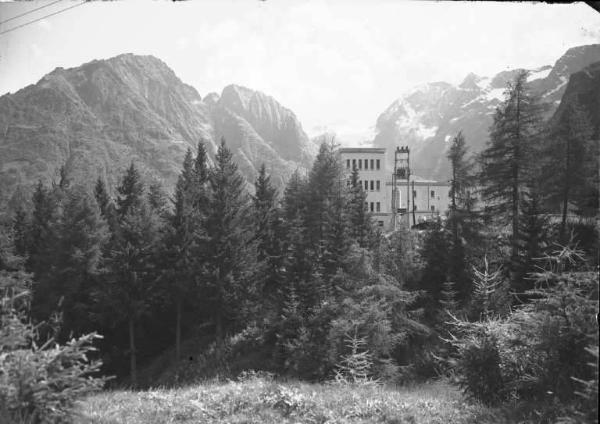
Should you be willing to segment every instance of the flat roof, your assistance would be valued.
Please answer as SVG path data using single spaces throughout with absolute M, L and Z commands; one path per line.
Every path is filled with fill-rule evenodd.
M 386 150 L 385 148 L 371 147 L 373 148 L 361 147 L 357 147 L 355 148 L 340 148 L 337 150 L 341 153 L 379 153 L 384 154 Z
M 450 186 L 449 182 L 429 180 L 415 180 L 411 179 L 410 182 L 411 186 L 414 183 L 415 186 Z M 397 181 L 397 185 L 401 185 L 405 186 L 406 184 L 406 180 L 402 179 L 403 180 L 399 179 Z M 389 186 L 393 185 L 393 182 L 388 180 L 387 182 L 386 180 L 386 185 Z

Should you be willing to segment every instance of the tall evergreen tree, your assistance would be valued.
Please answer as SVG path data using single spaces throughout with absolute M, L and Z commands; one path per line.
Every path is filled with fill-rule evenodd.
M 473 163 L 467 158 L 468 150 L 464 137 L 460 131 L 454 138 L 447 154 L 451 166 L 452 176 L 450 182 L 450 208 L 447 223 L 451 236 L 448 277 L 453 283 L 455 288 L 462 299 L 466 298 L 471 291 L 469 280 L 467 260 L 467 246 L 476 241 L 475 236 L 477 232 L 478 222 L 476 214 L 474 210 L 476 199 L 472 193 L 474 189 Z
M 359 174 L 358 169 L 354 167 L 350 176 L 350 186 L 348 207 L 349 211 L 349 231 L 350 237 L 357 241 L 360 247 L 366 248 L 372 239 L 374 231 L 370 214 L 366 206 L 366 198 L 367 196 L 359 179 Z
M 198 176 L 198 156 L 194 162 L 191 149 L 187 150 L 183 163 L 182 169 L 177 182 L 173 202 L 173 210 L 168 217 L 168 225 L 164 241 L 164 252 L 163 259 L 165 263 L 164 277 L 168 284 L 168 290 L 174 302 L 176 315 L 175 334 L 176 360 L 181 358 L 182 322 L 184 303 L 193 296 L 198 276 L 201 272 L 201 265 L 203 256 L 201 251 L 202 212 L 197 208 L 201 205 L 198 201 L 199 193 L 204 192 L 206 182 L 201 180 Z
M 133 163 L 126 172 L 121 183 L 118 188 L 117 211 L 118 220 L 112 237 L 108 262 L 110 268 L 109 289 L 107 300 L 115 313 L 121 313 L 127 324 L 129 336 L 130 371 L 131 384 L 135 387 L 137 383 L 136 327 L 141 317 L 148 312 L 153 300 L 155 276 L 154 264 L 155 251 L 158 239 L 158 219 L 144 196 L 144 186 L 138 172 Z
M 281 214 L 276 205 L 277 195 L 277 190 L 273 186 L 263 164 L 259 170 L 259 174 L 255 182 L 255 193 L 253 198 L 254 224 L 255 237 L 257 241 L 257 259 L 264 272 L 262 293 L 272 299 L 276 296 L 279 282 L 280 284 L 282 277 L 281 273 L 283 264 L 282 240 L 283 236 L 282 227 Z
M 96 290 L 96 286 L 100 272 L 100 264 L 103 248 L 108 239 L 108 230 L 96 203 L 85 190 L 80 187 L 74 187 L 68 191 L 62 208 L 63 212 L 57 224 L 55 245 L 57 253 L 53 267 L 52 275 L 48 282 L 52 287 L 49 293 L 51 297 L 61 297 L 60 310 L 63 320 L 61 330 L 63 339 L 69 338 L 72 332 L 78 335 L 95 330 L 89 326 L 90 322 L 89 316 L 94 306 L 92 295 Z
M 308 239 L 313 250 L 320 256 L 325 233 L 325 229 L 327 218 L 327 209 L 333 199 L 335 198 L 338 187 L 343 180 L 343 170 L 341 162 L 336 150 L 337 146 L 332 138 L 322 142 L 320 146 L 319 152 L 314 162 L 308 178 L 308 194 L 306 212 L 306 223 Z
M 215 165 L 209 175 L 210 193 L 208 213 L 204 229 L 207 239 L 206 278 L 210 284 L 213 294 L 211 301 L 217 344 L 222 347 L 225 335 L 227 317 L 239 313 L 239 309 L 242 305 L 241 294 L 248 288 L 244 286 L 248 272 L 252 272 L 251 267 L 252 254 L 249 248 L 249 240 L 251 235 L 245 218 L 248 212 L 249 202 L 244 189 L 244 181 L 234 161 L 232 152 L 227 148 L 223 138 L 215 159 Z
M 592 129 L 584 110 L 575 102 L 569 102 L 561 115 L 550 124 L 549 135 L 543 154 L 544 161 L 542 178 L 545 182 L 544 186 L 546 194 L 546 200 L 552 208 L 560 210 L 561 215 L 560 234 L 561 242 L 566 243 L 566 229 L 567 215 L 570 207 L 581 201 L 583 193 L 582 189 L 592 177 L 589 167 L 583 166 L 586 162 L 587 155 L 592 154 L 589 150 Z M 598 173 L 597 169 L 591 172 Z
M 536 97 L 529 93 L 526 84 L 527 72 L 523 71 L 518 74 L 513 82 L 508 84 L 504 102 L 497 108 L 493 124 L 490 130 L 490 139 L 486 148 L 481 155 L 481 168 L 480 179 L 482 186 L 482 195 L 488 210 L 500 222 L 510 224 L 512 233 L 511 242 L 511 263 L 516 264 L 519 253 L 518 243 L 523 194 L 527 189 L 527 184 L 536 170 L 535 152 L 539 142 L 541 119 L 541 108 Z M 510 271 L 514 271 L 512 264 Z

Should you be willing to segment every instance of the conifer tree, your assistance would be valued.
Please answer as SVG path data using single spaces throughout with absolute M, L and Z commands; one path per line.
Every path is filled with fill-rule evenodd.
M 332 198 L 326 204 L 325 227 L 321 263 L 324 281 L 327 286 L 326 293 L 331 287 L 332 279 L 338 271 L 342 269 L 344 263 L 350 248 L 350 240 L 348 236 L 349 231 L 347 214 L 346 197 L 340 180 L 337 185 L 337 193 L 332 193 Z
M 365 204 L 367 196 L 359 179 L 359 174 L 358 169 L 354 167 L 350 176 L 350 191 L 349 196 L 350 198 L 348 204 L 350 229 L 349 227 L 350 236 L 358 243 L 360 247 L 366 248 L 372 238 L 374 232 L 370 214 Z
M 334 139 L 322 141 L 319 152 L 314 162 L 308 178 L 308 194 L 306 212 L 306 221 L 308 240 L 312 249 L 320 256 L 321 254 L 321 247 L 324 239 L 327 216 L 327 209 L 332 200 L 336 195 L 337 189 L 343 179 L 342 167 L 340 159 L 336 151 L 337 146 Z
M 539 271 L 537 264 L 544 255 L 544 250 L 546 246 L 546 237 L 547 219 L 542 210 L 542 201 L 540 193 L 541 187 L 540 181 L 530 183 L 530 188 L 528 192 L 524 194 L 522 201 L 522 219 L 520 223 L 519 236 L 519 255 L 516 270 L 514 287 L 519 295 L 517 298 L 522 301 L 524 292 L 533 288 L 533 280 L 530 274 Z
M 276 293 L 276 289 L 282 278 L 281 271 L 283 262 L 282 243 L 283 233 L 280 212 L 277 208 L 276 202 L 277 190 L 271 185 L 270 178 L 263 163 L 259 171 L 259 174 L 255 182 L 255 194 L 253 198 L 254 220 L 254 226 L 255 238 L 257 241 L 257 259 L 260 265 L 264 270 L 264 281 L 262 293 L 272 298 Z
M 150 184 L 148 188 L 147 199 L 149 205 L 155 214 L 161 217 L 165 217 L 167 213 L 168 208 L 167 204 L 168 202 L 167 197 L 160 183 L 155 181 L 154 183 Z
M 560 237 L 562 243 L 567 243 L 566 224 L 569 208 L 580 202 L 583 192 L 582 188 L 587 185 L 587 181 L 593 179 L 590 169 L 585 166 L 587 156 L 594 153 L 589 148 L 592 131 L 589 119 L 577 102 L 569 102 L 560 116 L 550 124 L 549 135 L 543 154 L 546 161 L 543 166 L 543 173 L 542 178 L 545 182 L 546 200 L 553 209 L 559 209 L 561 214 Z M 597 168 L 591 172 L 599 173 Z
M 110 204 L 110 198 L 108 194 L 104 180 L 100 177 L 98 177 L 94 189 L 94 195 L 102 216 L 107 217 L 109 202 Z
M 26 256 L 28 252 L 28 242 L 29 224 L 27 215 L 23 207 L 18 207 L 14 215 L 12 229 L 15 254 L 22 257 Z
M 105 222 L 94 199 L 80 187 L 74 187 L 67 192 L 63 207 L 61 216 L 57 224 L 55 245 L 57 252 L 52 274 L 48 282 L 51 286 L 50 297 L 61 297 L 60 310 L 63 320 L 61 328 L 63 339 L 69 337 L 71 332 L 80 335 L 87 331 L 93 331 L 89 326 L 89 316 L 94 304 L 92 294 L 97 290 L 96 286 L 100 272 L 100 263 L 104 246 L 108 239 L 108 230 Z
M 486 148 L 481 155 L 481 168 L 480 178 L 483 198 L 487 203 L 488 211 L 503 224 L 510 224 L 512 233 L 511 242 L 511 271 L 513 271 L 519 255 L 518 243 L 523 194 L 527 189 L 527 184 L 536 170 L 534 154 L 539 143 L 541 107 L 536 97 L 530 94 L 526 86 L 527 72 L 521 71 L 505 92 L 505 100 L 497 109 L 490 132 L 490 139 Z
M 130 371 L 131 383 L 134 388 L 137 384 L 136 326 L 141 317 L 148 312 L 153 300 L 155 276 L 154 259 L 158 238 L 158 220 L 144 196 L 144 186 L 138 172 L 132 162 L 117 190 L 118 194 L 116 211 L 118 219 L 111 241 L 110 255 L 107 261 L 110 268 L 109 289 L 106 300 L 112 308 L 114 313 L 121 313 L 127 322 L 129 337 Z
M 449 248 L 448 235 L 441 223 L 438 221 L 434 227 L 428 231 L 426 235 L 419 253 L 422 259 L 424 267 L 421 277 L 420 288 L 426 291 L 428 295 L 430 305 L 438 308 L 443 285 L 447 281 L 448 259 L 448 252 Z
M 168 224 L 164 242 L 164 252 L 163 259 L 165 263 L 164 277 L 169 285 L 168 291 L 174 301 L 176 314 L 175 335 L 176 359 L 179 360 L 181 356 L 182 320 L 183 310 L 185 301 L 191 297 L 197 281 L 197 277 L 201 272 L 202 252 L 200 252 L 201 242 L 202 211 L 198 210 L 200 204 L 198 200 L 199 194 L 205 190 L 205 182 L 198 177 L 198 169 L 200 165 L 198 157 L 194 161 L 191 149 L 187 150 L 183 163 L 182 169 L 177 182 L 173 202 L 173 210 L 168 217 Z
M 244 281 L 252 267 L 251 263 L 250 234 L 248 223 L 245 218 L 248 212 L 249 202 L 244 189 L 244 181 L 233 159 L 233 155 L 222 138 L 215 160 L 215 165 L 209 175 L 210 195 L 208 213 L 205 223 L 206 245 L 207 250 L 206 267 L 207 273 L 206 278 L 210 284 L 213 294 L 211 301 L 217 344 L 222 347 L 225 334 L 226 318 L 239 312 L 242 302 L 241 295 L 245 289 Z
M 459 295 L 463 300 L 470 293 L 469 280 L 467 269 L 467 253 L 466 249 L 469 244 L 474 243 L 478 225 L 477 218 L 474 208 L 476 201 L 475 197 L 471 194 L 474 187 L 473 164 L 467 157 L 468 151 L 464 137 L 460 131 L 454 138 L 447 154 L 451 167 L 452 174 L 450 182 L 450 197 L 451 201 L 447 224 L 451 234 L 448 277 L 452 280 L 459 291 Z

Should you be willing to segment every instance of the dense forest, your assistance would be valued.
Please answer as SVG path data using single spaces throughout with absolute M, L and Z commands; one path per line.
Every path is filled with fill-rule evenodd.
M 545 405 L 547 417 L 569 412 L 582 421 L 597 419 L 598 299 L 598 133 L 583 108 L 572 104 L 557 120 L 542 121 L 543 107 L 528 91 L 524 72 L 506 88 L 504 103 L 496 110 L 488 145 L 481 155 L 471 156 L 461 132 L 452 140 L 447 156 L 451 171 L 450 212 L 424 231 L 403 229 L 385 235 L 371 223 L 357 169 L 349 174 L 340 163 L 334 139 L 324 139 L 309 175 L 294 174 L 281 194 L 274 188 L 263 165 L 251 195 L 223 139 L 211 167 L 202 141 L 185 156 L 174 194 L 166 194 L 158 184 L 146 184 L 133 162 L 115 188 L 102 181 L 72 181 L 65 170 L 56 181 L 38 183 L 29 204 L 19 207 L 0 233 L 0 288 L 3 292 L 0 364 L 0 415 L 42 409 L 68 387 L 77 388 L 61 397 L 60 409 L 78 395 L 108 385 L 136 387 L 183 384 L 214 376 L 229 377 L 251 369 L 304 380 L 402 384 L 443 376 L 461 387 L 467 395 L 488 404 L 522 401 Z M 44 388 L 45 397 L 32 395 L 37 380 L 28 377 L 43 368 L 57 383 Z M 55 355 L 62 355 L 62 366 L 56 367 Z

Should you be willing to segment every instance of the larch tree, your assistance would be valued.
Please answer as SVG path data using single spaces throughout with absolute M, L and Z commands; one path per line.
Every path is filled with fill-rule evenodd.
M 536 97 L 530 94 L 526 85 L 527 71 L 521 71 L 505 90 L 505 100 L 496 110 L 493 124 L 490 129 L 490 139 L 485 149 L 480 155 L 481 165 L 480 180 L 482 187 L 481 193 L 488 212 L 501 223 L 511 225 L 511 263 L 515 264 L 519 255 L 519 233 L 523 195 L 528 189 L 527 184 L 538 165 L 534 157 L 539 142 L 542 109 Z
M 467 246 L 469 242 L 473 242 L 474 235 L 477 231 L 477 223 L 476 214 L 474 210 L 476 199 L 473 194 L 474 190 L 474 182 L 473 163 L 468 157 L 468 149 L 461 130 L 454 138 L 447 155 L 451 168 L 450 193 L 450 207 L 447 224 L 451 234 L 448 277 L 454 284 L 461 298 L 467 297 L 470 292 L 467 262 Z

